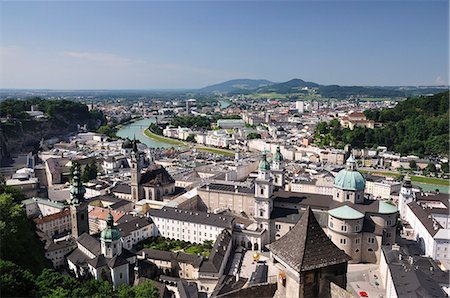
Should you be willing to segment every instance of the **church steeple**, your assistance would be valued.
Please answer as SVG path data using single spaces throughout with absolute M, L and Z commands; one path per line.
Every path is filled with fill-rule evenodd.
M 71 199 L 70 203 L 73 205 L 76 205 L 81 203 L 84 202 L 84 195 L 86 191 L 84 186 L 83 185 L 80 176 L 81 169 L 80 171 L 80 165 L 77 163 L 75 166 L 73 173 L 73 179 L 72 184 L 70 188 Z
M 118 229 L 114 225 L 114 220 L 113 216 L 110 211 L 107 217 L 107 227 L 102 231 L 100 236 L 101 244 L 101 249 L 102 253 L 105 257 L 112 258 L 122 253 L 122 246 L 120 233 Z
M 70 203 L 71 223 L 72 221 L 71 232 L 72 236 L 76 239 L 83 233 L 89 233 L 88 210 L 88 205 L 85 201 L 84 195 L 86 191 L 82 183 L 80 176 L 80 165 L 76 163 L 73 173 L 73 178 L 72 185 L 70 189 L 70 194 L 71 196 Z
M 277 146 L 276 152 L 273 157 L 272 160 L 272 175 L 274 179 L 274 185 L 281 188 L 284 188 L 284 182 L 285 184 L 284 175 L 284 158 L 281 152 L 280 146 Z

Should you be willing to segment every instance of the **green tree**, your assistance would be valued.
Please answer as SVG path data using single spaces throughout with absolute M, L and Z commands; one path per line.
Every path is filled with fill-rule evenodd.
M 261 134 L 253 132 L 252 132 L 248 134 L 247 137 L 248 140 L 255 139 L 261 139 Z
M 36 283 L 38 296 L 43 297 L 49 296 L 58 297 L 64 297 L 59 295 L 66 294 L 65 298 L 66 297 L 76 289 L 80 287 L 80 284 L 77 280 L 70 276 L 61 274 L 52 269 L 44 269 L 40 275 L 36 279 Z
M 150 132 L 154 133 L 158 135 L 163 135 L 163 130 L 155 123 L 151 123 L 148 128 Z
M 449 164 L 447 161 L 446 163 L 442 163 L 441 166 L 441 171 L 444 173 L 449 173 Z
M 24 210 L 20 204 L 16 203 L 14 197 L 9 193 L 2 193 L 0 196 L 0 241 L 1 259 L 11 261 L 23 268 L 34 272 L 38 272 L 48 265 L 48 261 L 45 258 L 42 244 L 37 237 L 34 224 L 27 218 Z
M 82 180 L 83 182 L 87 182 L 93 180 L 97 178 L 97 173 L 98 171 L 97 166 L 95 160 L 92 160 L 86 165 L 82 175 Z
M 0 259 L 0 292 L 3 297 L 35 297 L 35 286 L 34 277 L 29 271 L 23 269 L 12 262 L 6 261 Z
M 432 173 L 437 173 L 437 169 L 434 163 L 429 163 L 426 168 L 426 170 L 427 170 Z
M 415 160 L 411 160 L 409 163 L 409 167 L 413 170 L 416 170 L 417 169 L 417 165 Z
M 186 139 L 186 141 L 190 142 L 195 143 L 197 142 L 195 138 L 195 135 L 194 134 L 190 134 Z
M 118 298 L 131 298 L 135 297 L 135 293 L 133 288 L 128 285 L 124 284 L 123 284 L 116 288 L 115 292 L 115 296 Z
M 133 288 L 135 295 L 136 298 L 155 298 L 159 297 L 159 292 L 158 288 L 155 287 L 152 281 L 148 280 Z

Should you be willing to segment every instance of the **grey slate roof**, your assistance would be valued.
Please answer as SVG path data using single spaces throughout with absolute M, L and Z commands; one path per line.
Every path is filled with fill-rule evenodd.
M 434 218 L 429 218 L 430 215 L 431 217 L 431 209 L 425 209 L 420 206 L 417 202 L 413 201 L 407 205 L 424 226 L 430 234 L 432 236 L 433 236 L 443 227 L 436 221 L 432 219 Z
M 128 264 L 127 260 L 123 258 L 123 257 L 119 255 L 120 256 L 115 256 L 107 261 L 108 266 L 112 269 L 120 266 L 126 264 Z
M 96 256 L 100 255 L 101 254 L 101 250 L 100 243 L 98 240 L 87 233 L 84 233 L 78 237 L 77 242 L 87 249 L 89 251 Z
M 119 184 L 115 186 L 111 189 L 112 194 L 116 192 L 119 193 L 131 194 L 131 186 L 127 184 Z
M 120 233 L 122 237 L 125 237 L 131 234 L 132 232 L 137 230 L 143 227 L 151 225 L 153 222 L 150 218 L 144 217 L 138 217 L 134 216 L 132 220 L 129 220 L 121 223 L 116 226 L 119 230 Z
M 226 251 L 228 246 L 231 241 L 231 234 L 227 230 L 223 230 L 216 240 L 214 244 L 209 257 L 207 261 L 203 262 L 200 268 L 200 272 L 215 273 L 219 272 L 225 257 Z
M 418 256 L 408 256 L 407 251 L 404 247 L 400 247 L 399 250 L 392 249 L 392 246 L 382 246 L 382 252 L 386 259 L 398 297 L 446 297 L 445 293 L 442 289 L 440 285 L 449 285 L 449 271 L 443 271 L 429 258 Z M 401 261 L 398 255 L 402 255 Z M 433 271 L 429 270 L 433 267 Z
M 206 184 L 201 187 L 202 190 L 206 190 L 208 188 L 213 191 L 231 192 L 235 192 L 249 194 L 254 194 L 254 184 L 250 187 L 243 186 L 239 185 L 235 186 L 236 185 L 217 183 L 208 183 L 210 184 Z
M 320 226 L 309 206 L 301 219 L 297 223 L 290 231 L 278 240 L 266 246 L 274 255 L 282 260 L 288 265 L 298 272 L 306 271 L 337 264 L 346 263 L 350 258 L 343 251 L 336 247 L 328 237 Z
M 230 228 L 233 226 L 234 218 L 230 216 L 198 211 L 191 211 L 168 207 L 164 207 L 161 209 L 149 209 L 148 214 L 152 217 L 158 217 L 162 218 L 171 219 L 193 223 L 210 225 L 215 226 L 226 228 Z
M 87 262 L 90 258 L 85 254 L 78 248 L 75 249 L 75 250 L 70 253 L 67 257 L 68 260 L 77 265 L 81 265 Z
M 144 252 L 146 258 L 164 261 L 174 261 L 176 262 L 190 264 L 197 268 L 199 268 L 203 260 L 202 256 L 199 256 L 182 252 L 177 252 L 177 253 L 166 251 L 152 249 L 144 248 L 136 254 L 140 255 Z
M 188 282 L 182 279 L 181 278 L 180 282 L 177 282 L 177 287 L 180 297 L 181 298 L 198 298 L 199 296 L 197 285 L 195 282 Z
M 141 176 L 140 184 L 144 186 L 148 186 L 152 187 L 157 186 L 163 186 L 175 183 L 175 181 L 172 177 L 163 166 L 154 164 L 156 165 L 149 167 L 147 171 Z

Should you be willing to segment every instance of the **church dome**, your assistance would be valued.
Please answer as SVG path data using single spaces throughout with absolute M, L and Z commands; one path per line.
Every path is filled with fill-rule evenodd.
M 346 168 L 340 171 L 335 178 L 334 182 L 334 186 L 341 189 L 348 190 L 364 190 L 365 186 L 365 180 L 361 173 L 356 170 L 356 162 L 352 155 L 347 159 Z
M 275 154 L 273 158 L 274 161 L 279 162 L 283 161 L 284 159 L 283 155 L 281 154 L 280 147 L 278 146 Z
M 270 170 L 270 163 L 267 161 L 266 156 L 264 153 L 263 157 L 259 163 L 258 169 L 261 170 L 268 170 L 266 171 Z
M 114 221 L 114 219 L 111 213 L 109 213 L 107 217 L 107 228 L 106 228 L 102 231 L 100 235 L 100 239 L 103 241 L 112 242 L 110 241 L 115 241 L 120 239 L 120 233 L 118 229 L 113 225 Z
M 131 149 L 133 148 L 133 144 L 131 140 L 128 138 L 126 138 L 124 142 L 122 144 L 122 148 L 125 149 Z

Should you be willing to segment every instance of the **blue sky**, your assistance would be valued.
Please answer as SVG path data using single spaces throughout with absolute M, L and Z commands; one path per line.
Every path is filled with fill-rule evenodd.
M 226 80 L 240 78 L 261 78 L 277 81 L 299 78 L 325 84 L 358 85 L 431 85 L 448 83 L 449 38 L 448 25 L 449 2 L 444 1 L 298 1 L 264 2 L 250 1 L 206 2 L 157 2 L 141 1 L 127 2 L 105 1 L 11 1 L 1 2 L 0 88 L 50 88 L 54 89 L 137 88 L 142 89 L 165 88 L 196 88 Z

